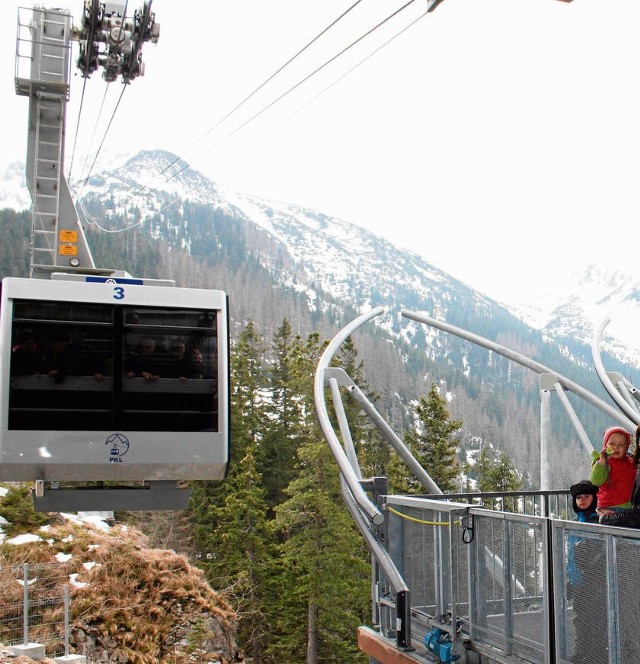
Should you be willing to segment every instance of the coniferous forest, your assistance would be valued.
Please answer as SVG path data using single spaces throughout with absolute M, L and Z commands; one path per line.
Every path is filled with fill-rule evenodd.
M 327 341 L 316 331 L 301 335 L 285 316 L 267 337 L 252 319 L 235 320 L 231 357 L 231 460 L 227 477 L 222 483 L 194 482 L 191 506 L 187 513 L 131 513 L 117 517 L 130 520 L 145 531 L 154 545 L 179 550 L 205 571 L 210 584 L 228 598 L 238 615 L 238 641 L 250 662 L 366 662 L 366 657 L 357 649 L 356 628 L 371 621 L 371 563 L 368 551 L 341 498 L 338 468 L 316 421 L 312 391 L 316 365 Z M 407 445 L 444 490 L 459 490 L 462 477 L 471 470 L 463 464 L 458 434 L 463 421 L 451 419 L 444 400 L 434 383 L 429 392 L 421 397 L 405 433 Z M 249 296 L 240 260 L 227 255 L 222 278 L 206 262 L 172 250 L 162 241 L 151 242 L 132 233 L 115 249 L 98 233 L 90 240 L 101 265 L 133 262 L 140 267 L 134 272 L 153 277 L 172 275 L 185 285 L 223 279 Z M 364 477 L 389 476 L 391 492 L 419 492 L 404 469 L 354 403 L 347 403 L 347 415 Z M 4 211 L 0 262 L 3 275 L 26 276 L 28 215 Z M 358 349 L 351 339 L 344 343 L 337 362 L 370 394 Z M 494 463 L 486 463 L 484 485 L 496 485 Z M 507 465 L 506 474 L 517 477 L 512 467 Z
M 338 468 L 314 415 L 313 388 L 315 367 L 325 344 L 316 333 L 304 338 L 294 334 L 288 321 L 284 320 L 269 343 L 257 333 L 253 322 L 247 323 L 234 343 L 232 357 L 232 441 L 230 470 L 225 481 L 219 484 L 195 483 L 190 514 L 192 541 L 191 554 L 216 590 L 226 593 L 239 613 L 239 640 L 251 662 L 366 662 L 366 658 L 356 647 L 356 628 L 371 621 L 371 562 L 367 549 L 341 498 Z M 407 433 L 406 444 L 444 491 L 458 491 L 464 464 L 458 463 L 460 421 L 452 420 L 443 399 L 434 385 L 420 400 L 415 416 L 415 425 Z M 387 476 L 392 492 L 424 493 L 419 486 L 411 485 L 406 470 L 388 450 L 355 405 L 346 403 L 347 414 L 363 477 Z M 509 462 L 501 466 L 488 459 L 478 478 L 486 488 L 512 490 L 522 486 L 517 474 Z M 366 390 L 357 349 L 351 341 L 345 341 L 336 362 Z
M 232 339 L 237 337 L 247 322 L 252 320 L 258 333 L 270 341 L 283 320 L 288 320 L 296 336 L 317 333 L 325 341 L 360 313 L 350 300 L 325 291 L 319 284 L 305 282 L 305 265 L 293 260 L 285 245 L 231 209 L 182 201 L 179 207 L 162 200 L 163 211 L 141 221 L 141 211 L 134 207 L 121 212 L 112 198 L 96 196 L 82 203 L 89 216 L 84 228 L 97 266 L 128 270 L 133 276 L 174 279 L 178 286 L 222 289 L 229 294 Z M 462 421 L 461 447 L 478 453 L 481 445 L 500 452 L 517 465 L 529 488 L 538 488 L 540 473 L 540 389 L 538 377 L 528 370 L 482 348 L 444 334 L 430 340 L 428 328 L 416 327 L 407 332 L 396 317 L 391 318 L 386 329 L 375 324 L 364 327 L 355 334 L 366 380 L 376 392 L 376 406 L 396 433 L 402 435 L 412 423 L 413 403 L 435 383 L 446 397 L 453 417 Z M 425 292 L 419 302 L 415 294 L 392 293 L 392 298 L 408 297 L 404 306 L 435 312 L 445 307 L 448 322 L 506 345 L 567 376 L 601 398 L 606 397 L 592 368 L 586 364 L 590 349 L 576 346 L 569 337 L 549 340 L 496 305 L 488 308 L 485 299 L 454 282 L 443 292 Z M 0 210 L 0 276 L 28 276 L 29 213 Z M 567 469 L 577 468 L 576 458 L 583 453 L 575 432 L 564 410 L 555 400 L 553 416 L 554 458 L 551 466 L 552 486 L 563 488 L 576 479 Z M 590 437 L 596 441 L 609 423 L 601 413 L 568 396 Z M 634 380 L 633 371 L 608 357 L 607 367 Z M 382 301 L 372 274 L 370 307 Z

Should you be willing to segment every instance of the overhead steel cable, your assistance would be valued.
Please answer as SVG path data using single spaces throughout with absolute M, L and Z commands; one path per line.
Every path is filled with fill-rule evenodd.
M 416 0 L 409 0 L 405 4 L 375 26 L 366 32 L 317 68 L 271 102 L 215 144 L 210 149 L 214 149 L 223 143 L 288 95 L 350 49 L 412 4 Z M 167 182 L 176 177 L 185 170 L 191 166 L 188 164 L 164 181 Z
M 94 158 L 88 173 L 82 185 L 82 189 L 85 187 L 93 171 L 93 169 L 99 156 L 105 141 L 108 133 L 113 122 L 116 113 L 125 91 L 127 90 L 126 86 L 124 86 L 119 96 L 118 100 L 109 120 L 108 124 Z
M 137 64 L 138 57 L 144 37 L 150 23 L 152 13 L 151 8 L 153 0 L 149 0 L 145 5 L 145 11 L 140 23 L 140 34 L 129 60 L 127 71 L 123 76 L 123 87 L 100 144 L 97 150 L 91 166 L 81 186 L 80 192 L 75 196 L 79 202 L 82 191 L 87 184 L 97 161 L 127 86 L 130 82 L 134 68 Z M 83 105 L 85 97 L 87 80 L 90 76 L 83 76 L 84 79 L 79 113 L 76 125 L 70 170 L 68 176 L 69 184 L 71 180 L 71 176 L 79 132 L 79 128 L 83 113 Z M 98 118 L 94 126 L 89 146 L 93 144 L 96 133 L 104 109 L 109 87 L 107 84 L 98 114 Z M 86 220 L 106 232 L 118 232 L 132 228 L 140 224 L 135 224 L 124 229 L 111 231 L 103 227 L 94 219 L 88 213 L 85 207 L 80 204 Z M 92 44 L 95 33 L 95 21 L 97 0 L 93 0 L 94 10 L 91 15 L 92 19 L 89 34 L 89 39 Z M 122 23 L 119 28 L 121 35 L 124 25 L 128 4 L 128 0 L 125 4 Z M 86 173 L 86 167 L 89 156 L 88 152 L 82 170 Z M 170 207 L 176 203 L 172 202 L 165 207 Z
M 93 128 L 84 160 L 81 171 L 81 173 L 87 173 L 87 164 L 90 158 L 90 154 L 102 115 L 109 89 L 107 85 L 105 88 L 101 104 L 98 112 L 96 121 L 93 126 Z M 69 183 L 71 187 L 71 181 L 69 177 Z M 80 193 L 82 193 L 81 189 Z
M 128 86 L 134 66 L 137 61 L 143 42 L 143 36 L 149 26 L 151 15 L 151 7 L 154 0 L 148 0 L 148 3 L 145 3 L 145 12 L 141 21 L 140 22 L 140 33 L 130 58 L 128 71 L 123 83 Z
M 305 108 L 350 74 L 377 53 L 423 18 L 433 10 L 428 9 L 387 40 L 341 75 L 327 86 L 282 120 L 278 124 L 247 147 L 245 151 L 261 142 L 263 139 L 271 134 Z
M 112 229 L 107 228 L 100 223 L 99 219 L 91 214 L 82 200 L 78 200 L 78 210 L 82 212 L 84 221 L 88 224 L 94 226 L 103 232 L 111 234 L 117 234 L 131 230 L 142 225 L 147 221 L 146 217 L 141 219 L 136 222 L 125 227 Z M 166 210 L 180 202 L 180 199 L 176 199 L 158 210 L 154 211 L 154 215 L 160 214 Z
M 84 77 L 79 111 L 74 134 L 74 139 L 71 159 L 70 162 L 70 166 L 67 178 L 69 183 L 71 182 L 71 178 L 73 167 L 79 132 L 80 121 L 82 116 L 82 112 L 86 89 L 86 85 L 87 79 Z
M 334 20 L 309 42 L 286 62 L 281 66 L 255 89 L 193 143 L 184 151 L 187 153 L 206 138 L 208 135 L 240 108 L 267 84 L 272 80 L 322 36 L 342 19 L 359 4 L 363 0 L 357 0 L 353 4 Z M 182 158 L 178 157 L 159 173 L 162 175 L 177 162 Z
M 415 2 L 415 0 L 409 0 L 406 3 L 366 32 L 297 83 L 284 93 L 242 124 L 213 146 L 212 149 L 221 144 L 305 82 L 338 58 L 354 46 Z M 266 80 L 214 126 L 209 130 L 197 141 L 187 149 L 191 149 L 205 138 L 204 137 L 210 133 L 268 82 L 273 78 L 332 26 L 358 4 L 361 0 L 357 1 L 337 19 L 317 36 Z M 361 64 L 384 47 L 426 15 L 431 10 L 427 10 L 363 59 L 321 92 L 313 98 L 315 99 L 355 69 Z M 164 179 L 163 184 L 168 182 L 179 175 L 191 165 L 187 164 L 176 173 Z M 148 194 L 158 190 L 159 185 L 153 188 L 147 186 L 140 188 L 142 193 L 146 188 Z M 179 157 L 160 172 L 159 176 L 163 175 L 170 167 L 181 159 Z
M 69 183 L 71 182 L 71 178 L 76 147 L 79 133 L 79 129 L 85 95 L 88 76 L 86 68 L 89 64 L 85 62 L 85 68 L 82 72 L 83 76 L 83 85 L 79 112 L 75 131 L 74 142 L 71 161 L 68 176 Z M 87 55 L 93 52 L 93 47 L 95 36 L 96 19 L 98 11 L 98 0 L 92 0 L 90 15 L 91 22 L 87 38 Z M 84 12 L 86 12 L 86 3 Z
M 90 168 L 82 184 L 81 191 L 78 197 L 80 196 L 88 181 L 91 176 L 94 167 L 99 156 L 123 96 L 129 81 L 127 77 L 124 83 L 124 85 L 117 102 L 113 110 L 105 131 Z M 119 27 L 119 34 L 121 37 L 124 26 L 128 4 L 128 0 L 127 0 L 124 7 L 121 25 Z M 150 9 L 152 0 L 150 0 L 145 13 L 145 17 L 150 14 Z M 103 99 L 103 104 L 106 97 L 106 90 Z M 131 73 L 131 63 L 130 61 L 129 73 Z

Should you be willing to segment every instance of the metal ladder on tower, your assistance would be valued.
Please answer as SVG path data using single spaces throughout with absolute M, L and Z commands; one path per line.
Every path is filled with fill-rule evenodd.
M 30 242 L 30 276 L 47 278 L 56 264 L 61 243 L 60 232 L 61 191 L 65 190 L 63 170 L 66 102 L 69 96 L 72 27 L 70 14 L 65 10 L 50 10 L 37 6 L 32 9 L 19 8 L 16 53 L 16 93 L 30 98 L 27 161 L 27 183 L 32 197 L 32 212 Z
M 30 241 L 30 276 L 34 277 L 41 273 L 48 273 L 55 264 L 58 250 L 58 231 L 60 184 L 63 151 L 64 101 L 60 95 L 37 91 L 35 102 L 35 154 L 32 183 L 32 219 Z

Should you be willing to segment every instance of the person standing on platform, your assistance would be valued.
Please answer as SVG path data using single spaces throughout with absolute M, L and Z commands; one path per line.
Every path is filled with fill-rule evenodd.
M 598 515 L 601 516 L 612 513 L 618 510 L 631 507 L 631 498 L 636 472 L 636 467 L 632 457 L 629 453 L 631 442 L 631 434 L 625 429 L 619 426 L 613 426 L 604 431 L 602 448 L 600 452 L 593 452 L 590 480 L 595 486 L 599 487 L 598 496 Z

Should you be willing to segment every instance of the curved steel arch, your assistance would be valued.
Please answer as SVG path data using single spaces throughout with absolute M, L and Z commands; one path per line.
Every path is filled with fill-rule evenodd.
M 568 389 L 624 426 L 628 426 L 630 421 L 614 408 L 573 381 L 552 370 L 544 365 L 526 356 L 480 336 L 423 314 L 402 309 L 402 316 L 437 328 L 491 350 L 534 371 L 540 375 L 545 374 L 551 374 L 557 377 L 558 381 L 564 388 Z
M 625 399 L 622 394 L 616 387 L 604 367 L 601 357 L 601 351 L 600 347 L 605 328 L 611 320 L 608 316 L 602 323 L 594 335 L 592 343 L 592 358 L 596 372 L 603 386 L 612 399 L 618 406 L 636 426 L 640 423 L 640 416 L 637 410 L 632 407 Z

